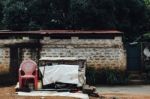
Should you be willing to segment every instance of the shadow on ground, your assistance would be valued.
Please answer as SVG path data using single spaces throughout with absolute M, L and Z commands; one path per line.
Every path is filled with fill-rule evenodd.
M 10 73 L 3 73 L 5 74 L 0 74 L 0 87 L 6 87 L 14 85 L 17 83 L 17 78 L 14 74 Z

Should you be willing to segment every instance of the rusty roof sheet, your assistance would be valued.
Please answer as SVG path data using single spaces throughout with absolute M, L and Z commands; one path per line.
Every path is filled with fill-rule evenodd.
M 44 30 L 30 31 L 14 31 L 4 30 L 0 30 L 0 34 L 44 34 L 42 35 L 47 34 L 122 34 L 123 32 L 116 30 Z

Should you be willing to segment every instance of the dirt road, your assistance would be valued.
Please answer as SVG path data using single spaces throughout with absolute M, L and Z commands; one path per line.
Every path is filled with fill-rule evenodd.
M 150 85 L 131 85 L 127 86 L 97 86 L 97 90 L 100 94 L 101 92 L 101 95 L 108 98 L 121 99 L 150 99 Z
M 64 97 L 33 97 L 23 96 L 19 96 L 16 94 L 15 93 L 14 86 L 10 86 L 12 87 L 4 87 L 0 88 L 0 99 L 72 99 L 74 98 Z
M 146 87 L 139 87 L 139 90 L 137 90 L 138 88 L 138 86 L 135 88 L 130 87 L 130 90 L 129 92 L 125 92 L 129 88 L 128 86 L 127 89 L 124 89 L 124 92 L 123 91 L 121 93 L 122 88 L 121 90 L 122 87 L 117 88 L 118 87 L 114 87 L 114 89 L 109 87 L 105 88 L 107 87 L 97 87 L 97 89 L 100 94 L 100 98 L 89 97 L 91 98 L 89 99 L 150 99 L 150 94 L 148 94 L 149 92 L 146 93 L 146 94 L 142 94 L 142 88 L 143 89 L 146 91 L 150 90 L 148 86 Z M 42 97 L 42 96 L 35 97 L 34 95 L 34 97 L 32 96 L 28 97 L 30 96 L 19 96 L 16 94 L 15 93 L 14 86 L 9 86 L 11 87 L 1 87 L 0 90 L 0 99 L 75 99 L 77 98 L 66 97 L 62 97 L 46 96 Z M 136 91 L 133 94 L 131 90 L 132 89 Z M 116 91 L 119 90 L 121 91 Z M 140 90 L 141 88 L 141 92 Z M 124 88 L 126 87 L 123 87 Z M 143 92 L 144 93 L 144 90 Z M 139 93 L 136 93 L 137 92 Z
M 69 97 L 59 96 L 18 96 L 15 92 L 14 86 L 9 86 L 11 87 L 0 87 L 0 99 L 78 99 L 76 98 Z M 90 97 L 90 99 L 95 99 L 97 98 Z

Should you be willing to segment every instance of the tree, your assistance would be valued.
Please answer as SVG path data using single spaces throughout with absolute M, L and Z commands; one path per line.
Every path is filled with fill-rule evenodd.
M 71 0 L 70 5 L 69 15 L 70 17 L 70 24 L 73 26 L 70 28 L 81 29 L 115 29 L 120 30 L 124 32 L 126 37 L 131 40 L 142 34 L 144 30 L 144 26 L 146 18 L 145 15 L 146 11 L 145 6 L 145 4 L 143 0 Z
M 146 5 L 146 6 L 150 6 L 150 0 L 144 0 Z
M 118 29 L 125 32 L 125 35 L 127 39 L 132 40 L 139 36 L 140 35 L 142 35 L 144 30 L 145 18 L 146 20 L 145 15 L 146 11 L 145 13 L 146 8 L 145 10 L 145 5 L 143 0 L 115 0 L 116 4 L 116 15 L 118 23 Z
M 146 18 L 144 27 L 145 33 L 148 32 L 150 32 L 150 0 L 144 0 L 145 2 L 146 7 L 146 11 L 145 18 Z
M 54 29 L 59 28 L 59 29 L 67 27 L 66 25 L 65 27 L 66 14 L 68 10 L 68 2 L 70 1 L 66 0 L 60 0 L 62 1 L 58 0 L 33 0 L 35 1 L 30 1 L 30 3 L 28 5 L 30 17 L 30 21 L 29 25 L 31 28 L 33 23 L 38 26 L 42 29 Z
M 3 4 L 1 0 L 0 2 L 0 29 L 4 28 L 3 27 L 2 21 L 3 15 L 2 10 L 3 12 Z
M 69 12 L 71 19 L 70 17 L 71 21 L 70 19 L 72 25 L 74 25 L 73 28 L 84 29 L 114 29 L 116 28 L 115 24 L 116 21 L 114 17 L 114 1 L 112 0 L 100 0 L 102 1 L 98 0 L 71 0 L 70 7 L 70 14 Z
M 116 29 L 125 32 L 125 37 L 131 40 L 132 40 L 146 31 L 150 30 L 150 13 L 149 0 L 145 0 L 145 2 L 142 0 L 4 0 L 5 4 L 4 3 L 3 14 L 3 22 L 5 25 L 7 29 L 18 30 L 49 29 L 80 29 L 89 30 L 93 29 L 102 30 L 106 29 L 109 30 Z
M 24 2 L 20 0 L 6 0 L 3 11 L 4 19 L 3 17 L 3 22 L 5 26 L 7 29 L 16 30 L 24 30 L 28 28 L 29 17 L 28 16 L 27 10 L 28 10 Z

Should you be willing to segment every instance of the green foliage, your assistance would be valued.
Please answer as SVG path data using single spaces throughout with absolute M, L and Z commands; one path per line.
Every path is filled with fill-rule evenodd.
M 146 6 L 150 6 L 150 0 L 144 0 L 146 5 Z
M 66 21 L 65 23 L 67 8 L 68 8 L 68 4 L 67 1 L 69 0 L 60 0 L 62 1 L 58 0 L 36 0 L 28 2 L 27 7 L 28 5 L 28 11 L 30 18 L 29 27 L 33 28 L 48 29 L 54 29 L 59 28 L 57 29 L 65 28 L 65 25 Z
M 2 24 L 3 12 L 2 14 L 3 9 L 3 5 L 1 0 L 0 2 L 0 29 L 2 29 L 3 24 Z
M 147 31 L 145 28 L 145 23 L 149 23 L 146 21 L 150 18 L 146 18 L 146 9 L 145 4 L 143 0 L 100 0 L 102 1 L 96 0 L 71 0 L 71 6 L 70 11 L 72 28 L 79 29 L 117 29 L 125 32 L 125 36 L 130 40 L 132 40 L 136 38 L 136 37 L 140 35 L 145 31 Z
M 70 10 L 71 20 L 72 18 L 71 23 L 73 24 L 73 28 L 86 29 L 114 29 L 116 28 L 115 23 L 116 19 L 115 21 L 114 14 L 114 4 L 113 0 L 105 0 L 101 1 L 97 0 L 71 0 L 71 6 Z
M 7 28 L 13 30 L 18 30 L 27 29 L 27 24 L 28 26 L 29 19 L 27 11 L 27 8 L 24 2 L 19 0 L 6 0 L 9 2 L 5 2 L 3 13 L 4 15 L 3 22 L 6 27 Z
M 86 71 L 87 83 L 91 85 L 102 84 L 108 84 L 112 85 L 121 84 L 127 84 L 128 80 L 128 76 L 127 76 L 125 71 L 124 71 L 113 69 L 106 68 L 102 69 L 96 69 L 89 67 L 88 67 Z
M 3 13 L 4 17 L 3 18 L 3 22 L 5 25 L 7 29 L 16 30 L 23 30 L 44 29 L 48 29 L 65 28 L 64 25 L 65 22 L 63 22 L 65 18 L 65 14 L 66 8 L 65 8 L 67 4 L 63 4 L 66 0 L 31 0 L 6 0 L 4 4 L 4 8 Z
M 144 23 L 145 23 L 144 26 L 145 32 L 150 32 L 150 0 L 144 0 L 145 2 L 146 9 L 145 10 L 146 14 L 145 12 L 145 19 L 146 19 Z
M 2 21 L 5 26 L 6 29 L 19 30 L 24 30 L 51 29 L 100 29 L 117 29 L 122 31 L 125 32 L 125 36 L 129 39 L 134 39 L 138 36 L 145 32 L 150 30 L 150 13 L 149 0 L 95 0 L 1 0 L 3 1 L 2 5 L 4 6 L 0 6 L 0 19 L 4 19 Z M 1 1 L 0 4 L 1 5 Z
M 150 37 L 150 33 L 145 33 L 143 36 L 143 38 L 145 38 L 149 39 Z
M 107 81 L 108 85 L 109 83 L 112 84 L 127 84 L 127 81 L 128 79 L 126 74 L 125 71 L 116 70 L 112 69 L 106 69 L 106 73 Z
M 143 1 L 144 0 L 126 0 L 120 1 L 122 0 L 117 0 L 116 3 L 116 7 L 117 5 L 116 9 L 119 9 L 116 12 L 116 16 L 118 20 L 118 25 L 119 29 L 125 32 L 126 34 L 125 33 L 126 38 L 130 39 L 131 40 L 135 39 L 135 38 L 143 33 L 144 29 L 144 24 L 146 23 L 144 23 L 146 19 L 145 16 L 145 5 Z

